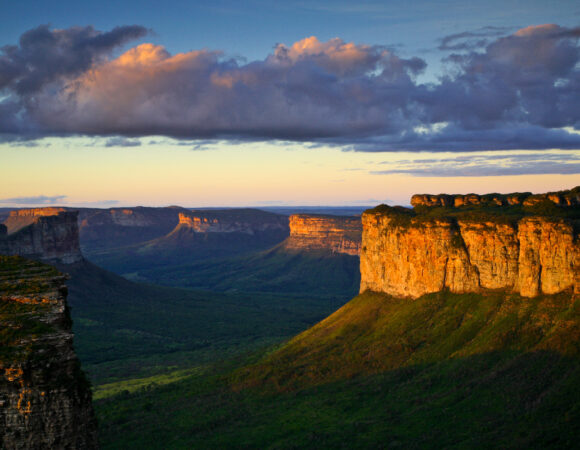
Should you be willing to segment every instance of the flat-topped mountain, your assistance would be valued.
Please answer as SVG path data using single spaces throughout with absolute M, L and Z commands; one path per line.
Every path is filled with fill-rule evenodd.
M 294 214 L 289 217 L 290 237 L 283 243 L 286 250 L 325 250 L 335 253 L 345 253 L 351 255 L 359 255 L 361 242 L 362 228 L 360 217 L 348 217 L 312 214 Z
M 532 297 L 541 293 L 554 294 L 569 289 L 579 292 L 580 286 L 580 246 L 571 220 L 536 216 L 524 217 L 512 223 L 487 219 L 442 217 L 436 218 L 417 216 L 412 217 L 395 209 L 383 209 L 376 211 L 371 210 L 362 215 L 363 233 L 361 259 L 361 281 L 360 292 L 367 290 L 386 293 L 398 297 L 409 297 L 416 298 L 427 293 L 436 292 L 446 289 L 456 293 L 477 292 L 496 289 L 519 293 L 523 296 Z
M 195 210 L 179 213 L 179 220 L 178 229 L 182 229 L 186 228 L 198 233 L 241 233 L 253 235 L 260 233 L 271 231 L 286 233 L 288 232 L 288 220 L 285 216 L 256 209 L 244 208 L 240 209 L 206 210 Z
M 91 403 L 91 391 L 73 348 L 72 341 L 71 321 L 66 301 L 65 277 L 52 267 L 15 256 L 0 256 L 0 370 L 0 447 L 6 449 L 35 448 L 49 448 L 92 449 L 98 447 L 96 422 Z
M 176 258 L 181 261 L 194 260 L 237 254 L 249 251 L 266 249 L 284 240 L 288 235 L 288 217 L 255 209 L 225 209 L 223 210 L 197 210 L 178 213 L 179 221 L 175 228 L 165 236 L 148 242 L 139 248 L 138 253 L 145 256 L 154 253 L 161 254 L 169 259 Z
M 0 254 L 9 255 L 18 255 L 49 262 L 56 262 L 68 264 L 82 260 L 82 256 L 79 243 L 79 234 L 77 220 L 78 212 L 64 211 L 56 208 L 35 210 L 29 214 L 10 215 L 14 220 L 10 222 L 11 230 L 17 229 L 10 234 L 6 234 L 8 226 L 0 225 Z

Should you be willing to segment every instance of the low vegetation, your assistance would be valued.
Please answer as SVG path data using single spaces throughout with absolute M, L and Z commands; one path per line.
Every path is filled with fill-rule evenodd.
M 164 385 L 150 385 L 96 401 L 104 448 L 146 447 L 151 448 L 511 448 L 572 448 L 576 442 L 576 424 L 580 422 L 580 405 L 579 306 L 570 294 L 526 299 L 494 293 L 485 296 L 442 293 L 425 296 L 413 302 L 366 292 L 314 327 L 239 369 L 240 362 L 207 370 Z

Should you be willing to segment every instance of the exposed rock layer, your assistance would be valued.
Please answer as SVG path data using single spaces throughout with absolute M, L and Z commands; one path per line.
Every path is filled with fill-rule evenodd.
M 523 296 L 532 297 L 541 293 L 552 294 L 571 288 L 578 292 L 580 288 L 580 267 L 579 244 L 570 221 L 565 219 L 538 217 L 525 217 L 513 224 L 485 221 L 414 218 L 403 224 L 396 216 L 369 211 L 362 215 L 363 227 L 361 261 L 361 282 L 360 291 L 370 290 L 387 293 L 394 296 L 415 298 L 427 293 L 448 289 L 455 293 L 478 292 L 488 289 L 499 289 L 519 293 Z
M 360 217 L 346 217 L 300 214 L 290 215 L 289 223 L 290 229 L 290 237 L 286 240 L 284 245 L 286 249 L 295 250 L 329 250 L 334 253 L 344 253 L 352 255 L 359 255 L 360 251 L 362 230 L 362 225 Z
M 179 213 L 179 228 L 188 228 L 193 231 L 199 233 L 241 233 L 253 235 L 257 233 L 272 231 L 279 231 L 286 232 L 288 229 L 288 222 L 285 216 L 253 209 L 232 209 L 230 210 L 201 210 Z
M 441 194 L 437 195 L 425 194 L 417 194 L 412 196 L 411 201 L 411 205 L 415 207 L 419 206 L 436 207 L 454 207 L 487 205 L 498 206 L 518 205 L 529 206 L 533 206 L 544 201 L 548 201 L 561 206 L 575 206 L 580 205 L 580 186 L 570 190 L 538 194 L 533 195 L 531 192 L 504 194 L 493 194 L 479 195 L 475 194 L 459 195 L 455 195 Z
M 7 449 L 93 449 L 98 447 L 96 422 L 91 403 L 91 392 L 73 348 L 72 341 L 71 323 L 66 303 L 65 277 L 49 266 L 15 257 L 0 256 L 0 317 L 3 329 L 0 335 L 0 448 Z
M 82 257 L 79 244 L 79 234 L 77 222 L 77 212 L 67 211 L 49 211 L 54 208 L 37 209 L 29 215 L 23 217 L 30 219 L 30 223 L 12 234 L 3 234 L 0 229 L 0 254 L 9 255 L 18 255 L 50 262 L 56 262 L 68 264 L 81 261 Z

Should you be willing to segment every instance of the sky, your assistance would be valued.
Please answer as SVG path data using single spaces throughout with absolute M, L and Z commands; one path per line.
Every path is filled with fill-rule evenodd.
M 0 4 L 0 208 L 56 205 L 102 207 L 148 205 L 225 206 L 408 204 L 413 193 L 547 192 L 580 186 L 580 4 L 571 0 L 405 1 L 269 1 L 103 1 L 96 2 L 25 0 Z

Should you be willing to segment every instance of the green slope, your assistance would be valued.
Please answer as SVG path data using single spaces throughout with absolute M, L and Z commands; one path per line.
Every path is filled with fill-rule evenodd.
M 215 291 L 268 292 L 273 293 L 291 293 L 297 295 L 337 297 L 345 301 L 356 295 L 360 282 L 359 257 L 350 255 L 319 251 L 298 252 L 285 250 L 282 244 L 270 250 L 234 258 L 215 259 L 181 266 L 171 266 L 138 272 L 138 276 L 150 282 L 159 284 L 204 289 Z
M 132 282 L 85 261 L 75 265 L 59 266 L 61 270 L 70 274 L 68 300 L 70 305 L 77 352 L 85 370 L 89 373 L 94 384 L 100 385 L 111 381 L 145 377 L 180 369 L 196 367 L 275 343 L 307 328 L 343 304 L 343 300 L 278 295 L 242 294 L 234 295 L 169 288 Z
M 415 300 L 400 299 L 368 291 L 357 297 L 320 323 L 294 338 L 283 347 L 254 366 L 240 372 L 241 385 L 270 385 L 280 389 L 289 389 L 409 366 L 495 352 L 508 354 L 545 350 L 576 358 L 580 355 L 580 301 L 569 292 L 551 296 L 541 296 L 531 299 L 499 292 L 484 294 L 454 294 L 443 292 L 426 295 Z
M 412 302 L 368 292 L 359 296 L 328 318 L 249 366 L 220 373 L 195 375 L 161 387 L 154 387 L 98 401 L 103 448 L 297 448 L 542 448 L 575 448 L 580 420 L 580 303 L 568 293 L 531 299 L 497 293 L 485 295 L 430 294 Z

